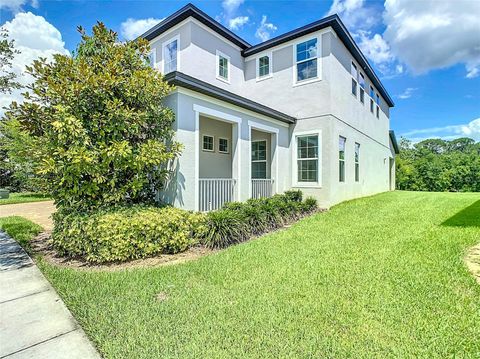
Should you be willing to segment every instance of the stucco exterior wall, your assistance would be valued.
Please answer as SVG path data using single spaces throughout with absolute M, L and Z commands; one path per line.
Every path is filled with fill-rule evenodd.
M 200 116 L 200 130 L 199 153 L 200 164 L 199 165 L 199 174 L 200 178 L 232 178 L 232 151 L 231 147 L 232 143 L 232 126 L 231 124 L 203 116 Z M 203 149 L 203 135 L 214 136 L 214 151 L 210 152 Z M 228 140 L 229 148 L 228 153 L 219 152 L 218 146 L 219 138 L 224 138 Z

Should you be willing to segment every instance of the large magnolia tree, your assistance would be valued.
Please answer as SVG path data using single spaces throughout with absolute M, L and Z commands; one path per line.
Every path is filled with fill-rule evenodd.
M 22 104 L 12 103 L 6 114 L 6 134 L 8 138 L 11 157 L 20 162 L 28 163 L 59 206 L 82 209 L 108 205 L 153 201 L 156 190 L 161 188 L 168 173 L 167 165 L 179 155 L 180 145 L 172 140 L 172 125 L 174 118 L 172 111 L 163 105 L 163 101 L 172 89 L 163 79 L 161 74 L 150 67 L 148 63 L 149 43 L 143 40 L 120 43 L 116 33 L 106 28 L 101 22 L 93 27 L 93 33 L 90 37 L 80 27 L 81 41 L 73 55 L 55 55 L 53 61 L 37 60 L 26 70 L 35 78 Z

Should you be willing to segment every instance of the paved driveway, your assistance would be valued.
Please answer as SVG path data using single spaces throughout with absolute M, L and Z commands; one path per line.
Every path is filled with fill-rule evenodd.
M 51 231 L 53 228 L 53 224 L 51 214 L 55 212 L 56 209 L 52 201 L 43 201 L 39 202 L 35 202 L 15 204 L 0 205 L 0 217 L 17 216 L 21 216 L 26 218 L 38 224 L 43 227 L 47 231 Z

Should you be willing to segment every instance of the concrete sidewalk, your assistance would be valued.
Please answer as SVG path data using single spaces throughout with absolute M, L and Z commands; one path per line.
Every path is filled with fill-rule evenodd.
M 100 357 L 62 301 L 37 267 L 19 245 L 5 233 L 0 230 L 0 358 L 52 358 L 87 359 Z

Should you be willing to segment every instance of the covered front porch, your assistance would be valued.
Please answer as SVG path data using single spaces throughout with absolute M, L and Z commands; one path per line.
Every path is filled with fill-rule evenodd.
M 219 209 L 227 202 L 238 201 L 244 201 L 250 198 L 271 197 L 276 191 L 275 181 L 276 175 L 276 168 L 277 130 L 237 118 L 205 109 L 201 109 L 198 113 L 198 155 L 197 210 L 202 211 L 207 211 Z

